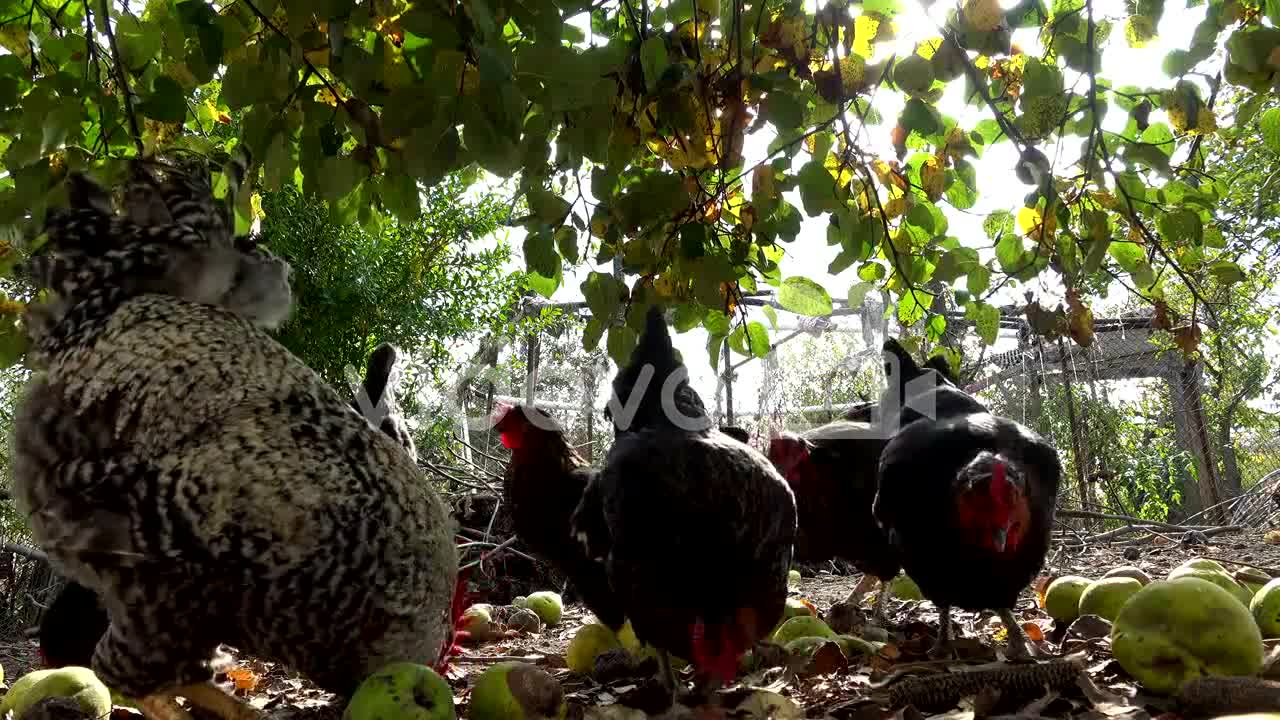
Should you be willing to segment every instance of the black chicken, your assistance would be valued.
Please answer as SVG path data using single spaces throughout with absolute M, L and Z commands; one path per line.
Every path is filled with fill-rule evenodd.
M 890 580 L 900 571 L 901 566 L 885 535 L 872 516 L 871 509 L 876 493 L 876 470 L 885 442 L 877 428 L 865 423 L 837 421 L 802 434 L 783 432 L 772 437 L 768 456 L 790 485 L 796 498 L 799 526 L 795 547 L 795 559 L 800 562 L 818 562 L 841 558 L 853 563 L 861 571 L 881 582 L 880 594 L 875 607 L 875 618 L 883 622 Z M 852 604 L 869 583 L 863 582 L 857 586 L 846 601 Z
M 1018 596 L 1041 569 L 1048 547 L 1062 468 L 1057 452 L 1033 431 L 1009 419 L 990 415 L 976 400 L 956 388 L 941 384 L 930 392 L 934 398 L 913 398 L 901 419 L 906 421 L 884 448 L 879 465 L 878 493 L 872 510 L 908 573 L 940 610 L 940 636 L 933 652 L 950 654 L 950 611 L 953 606 L 968 610 L 996 609 L 1008 629 L 1008 657 L 1024 657 L 1029 653 L 1025 638 L 1012 612 Z M 937 418 L 922 417 L 910 407 L 932 404 L 937 410 Z
M 661 310 L 653 306 L 646 317 L 646 327 L 627 367 L 621 369 L 613 382 L 615 401 L 622 412 L 609 411 L 617 435 L 602 471 L 592 480 L 572 520 L 575 535 L 586 544 L 590 556 L 604 561 L 611 588 L 621 602 L 639 640 L 657 648 L 664 681 L 674 692 L 676 685 L 668 654 L 691 659 L 699 677 L 717 687 L 735 677 L 738 658 L 782 618 L 796 526 L 795 500 L 791 490 L 766 457 L 754 449 L 714 429 L 696 392 L 682 375 L 687 371 L 676 357 Z
M 572 586 L 602 622 L 617 631 L 625 622 L 624 611 L 610 588 L 604 566 L 588 557 L 584 547 L 573 536 L 570 521 L 594 472 L 576 450 L 569 445 L 559 424 L 547 414 L 535 408 L 519 405 L 499 407 L 500 417 L 494 426 L 504 446 L 511 450 L 512 456 L 503 478 L 503 503 L 511 514 L 516 533 L 538 557 L 554 566 L 569 579 Z
M 938 355 L 919 366 L 896 339 L 889 338 L 883 348 L 887 386 L 878 402 L 866 403 L 848 411 L 843 419 L 801 434 L 786 432 L 778 433 L 770 442 L 769 456 L 791 486 L 796 498 L 799 522 L 795 559 L 804 562 L 819 562 L 836 558 L 848 560 L 868 576 L 853 590 L 846 602 L 851 604 L 877 579 L 881 584 L 874 617 L 883 622 L 890 580 L 902 569 L 899 560 L 870 512 L 876 494 L 878 462 L 888 436 L 900 420 L 896 405 L 926 376 L 932 379 L 931 387 L 954 388 L 955 378 L 945 360 Z M 869 424 L 878 416 L 880 425 Z

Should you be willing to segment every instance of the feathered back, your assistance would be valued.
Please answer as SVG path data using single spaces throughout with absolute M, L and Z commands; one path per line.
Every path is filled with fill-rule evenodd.
M 607 412 L 614 424 L 616 433 L 632 432 L 643 429 L 662 427 L 699 431 L 708 430 L 711 425 L 702 400 L 689 384 L 686 378 L 681 378 L 673 389 L 672 404 L 664 403 L 665 388 L 670 377 L 679 372 L 687 372 L 676 356 L 662 310 L 658 305 L 652 305 L 647 312 L 645 328 L 627 366 L 620 369 L 613 382 L 614 397 Z M 615 412 L 613 402 L 621 411 Z M 685 417 L 676 419 L 675 413 Z

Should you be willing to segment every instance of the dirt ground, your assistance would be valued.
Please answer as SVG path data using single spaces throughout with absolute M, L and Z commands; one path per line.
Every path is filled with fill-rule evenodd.
M 1058 629 L 1038 606 L 1033 589 L 1027 589 L 1014 613 L 1045 659 L 1069 653 L 1083 663 L 1090 681 L 1062 687 L 1041 684 L 1032 692 L 980 692 L 974 697 L 914 703 L 906 708 L 894 707 L 883 685 L 898 676 L 944 673 L 974 665 L 991 666 L 1004 646 L 1005 630 L 992 613 L 955 613 L 958 660 L 946 663 L 928 662 L 925 652 L 937 636 L 937 612 L 931 603 L 892 600 L 887 638 L 872 628 L 866 637 L 888 641 L 874 655 L 821 653 L 813 659 L 788 657 L 740 675 L 737 684 L 709 701 L 719 710 L 678 708 L 661 714 L 658 685 L 643 674 L 602 683 L 568 670 L 563 656 L 570 639 L 591 616 L 580 606 L 568 605 L 560 624 L 535 633 L 511 633 L 500 640 L 469 646 L 449 672 L 459 717 L 466 717 L 469 690 L 478 674 L 499 661 L 519 660 L 544 668 L 564 689 L 569 719 L 636 720 L 651 717 L 899 718 L 910 720 L 927 717 L 955 718 L 996 717 L 1015 720 L 1070 717 L 1091 720 L 1112 718 L 1177 720 L 1177 708 L 1169 700 L 1144 694 L 1110 657 L 1106 623 Z M 1231 568 L 1255 566 L 1280 577 L 1280 545 L 1269 545 L 1257 532 L 1216 537 L 1207 545 L 1183 545 L 1174 538 L 1153 537 L 1140 545 L 1073 548 L 1058 544 L 1046 560 L 1045 577 L 1074 574 L 1095 578 L 1114 567 L 1133 564 L 1157 579 L 1193 556 L 1215 558 Z M 340 718 L 343 705 L 302 678 L 272 664 L 242 657 L 237 668 L 217 678 L 271 718 Z M 847 597 L 859 578 L 822 571 L 804 578 L 793 594 L 812 603 L 829 621 L 831 607 Z M 33 641 L 13 640 L 0 644 L 0 660 L 10 681 L 37 667 Z M 856 634 L 864 619 L 859 611 L 844 616 Z M 1267 649 L 1280 653 L 1272 640 Z M 773 702 L 772 714 L 762 708 Z

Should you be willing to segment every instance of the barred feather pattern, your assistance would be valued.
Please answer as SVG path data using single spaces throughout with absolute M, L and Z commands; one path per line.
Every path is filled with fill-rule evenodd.
M 135 209 L 133 219 L 102 211 L 102 194 L 82 186 L 70 194 L 81 206 L 52 214 L 50 250 L 27 266 L 55 298 L 32 311 L 46 314 L 47 334 L 37 340 L 44 372 L 33 377 L 18 408 L 13 437 L 14 496 L 56 570 L 100 595 L 112 621 L 95 652 L 91 666 L 106 683 L 126 695 L 138 697 L 209 679 L 220 642 L 293 666 L 333 693 L 350 694 L 361 678 L 392 661 L 433 662 L 445 638 L 458 565 L 449 512 L 403 448 L 351 410 L 346 399 L 266 333 L 256 311 L 289 294 L 287 264 L 221 232 L 214 221 L 138 224 L 151 217 Z M 189 204 L 176 196 L 162 202 L 173 218 L 214 206 L 208 195 Z M 186 279 L 192 279 L 203 302 L 192 302 Z

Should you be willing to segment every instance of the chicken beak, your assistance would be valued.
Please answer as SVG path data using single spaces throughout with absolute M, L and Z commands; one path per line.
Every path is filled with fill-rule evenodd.
M 1008 531 L 1008 527 L 1002 527 L 994 530 L 992 536 L 992 546 L 996 552 L 1003 552 L 1006 546 Z

